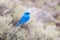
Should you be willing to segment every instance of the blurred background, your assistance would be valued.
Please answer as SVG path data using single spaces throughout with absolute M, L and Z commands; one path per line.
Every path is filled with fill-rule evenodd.
M 0 0 L 0 40 L 60 40 L 60 0 Z M 16 24 L 20 19 L 22 15 L 23 15 L 25 11 L 28 11 L 29 9 L 30 14 L 30 18 L 29 22 L 26 23 L 21 25 L 22 26 L 17 27 L 15 26 Z

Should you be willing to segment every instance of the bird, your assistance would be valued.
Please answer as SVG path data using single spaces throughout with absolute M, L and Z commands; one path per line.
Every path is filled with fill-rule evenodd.
M 16 26 L 19 26 L 24 24 L 29 21 L 30 17 L 30 13 L 29 12 L 25 12 L 17 23 Z

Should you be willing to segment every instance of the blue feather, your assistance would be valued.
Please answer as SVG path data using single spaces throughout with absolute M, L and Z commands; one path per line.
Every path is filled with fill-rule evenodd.
M 18 26 L 25 23 L 29 21 L 30 17 L 30 13 L 29 12 L 25 12 L 23 16 L 21 18 L 17 23 L 16 26 Z

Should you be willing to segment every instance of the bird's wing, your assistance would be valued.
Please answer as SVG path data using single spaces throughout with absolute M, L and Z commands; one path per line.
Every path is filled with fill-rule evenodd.
M 27 22 L 29 20 L 29 16 L 23 16 L 20 21 L 21 22 Z

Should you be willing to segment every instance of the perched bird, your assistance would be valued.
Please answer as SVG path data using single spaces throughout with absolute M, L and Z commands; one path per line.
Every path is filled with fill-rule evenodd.
M 30 13 L 29 12 L 25 12 L 23 16 L 21 18 L 17 23 L 16 26 L 19 26 L 29 21 L 30 17 Z

